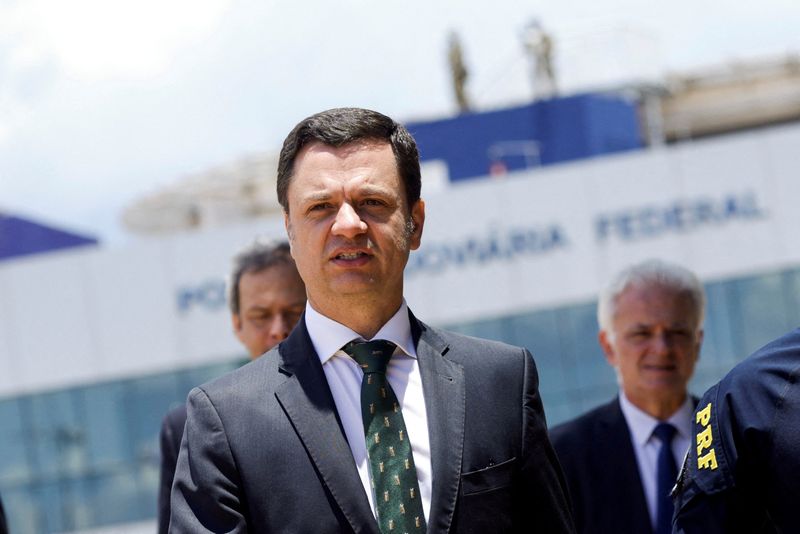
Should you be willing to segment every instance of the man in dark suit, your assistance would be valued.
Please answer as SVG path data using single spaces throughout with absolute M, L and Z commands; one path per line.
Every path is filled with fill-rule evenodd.
M 278 166 L 278 197 L 283 207 L 292 253 L 307 289 L 308 303 L 302 320 L 288 338 L 264 357 L 189 393 L 186 428 L 172 492 L 171 532 L 335 533 L 422 532 L 573 532 L 563 479 L 547 435 L 534 362 L 528 350 L 457 335 L 429 327 L 414 317 L 403 300 L 403 273 L 410 251 L 419 247 L 425 218 L 416 143 L 405 128 L 382 114 L 360 108 L 326 110 L 300 122 L 285 140 Z
M 257 358 L 286 338 L 301 316 L 305 305 L 305 287 L 291 256 L 288 242 L 268 243 L 256 241 L 235 256 L 229 281 L 228 301 L 234 333 L 247 350 L 251 360 Z M 181 404 L 170 411 L 163 420 L 160 434 L 161 466 L 158 502 L 158 526 L 160 534 L 167 534 L 170 516 L 170 493 L 187 414 L 186 404 Z
M 654 259 L 628 268 L 615 277 L 601 294 L 598 303 L 599 341 L 607 359 L 616 371 L 621 393 L 609 403 L 552 429 L 551 438 L 566 476 L 572 500 L 576 526 L 579 533 L 658 534 L 671 532 L 672 504 L 668 494 L 677 476 L 677 469 L 690 443 L 695 400 L 687 394 L 687 386 L 698 358 L 703 335 L 702 326 L 705 299 L 701 284 L 694 274 L 682 267 Z

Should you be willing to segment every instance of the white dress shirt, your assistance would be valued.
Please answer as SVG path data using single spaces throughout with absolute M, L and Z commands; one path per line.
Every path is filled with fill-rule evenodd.
M 661 445 L 661 441 L 653 435 L 653 431 L 661 421 L 649 415 L 632 404 L 621 390 L 619 400 L 621 409 L 631 433 L 631 438 L 646 499 L 651 522 L 655 528 L 657 505 L 657 460 Z M 677 431 L 672 441 L 672 451 L 676 461 L 676 465 L 680 468 L 691 441 L 692 421 L 694 410 L 692 399 L 688 395 L 686 400 L 682 406 L 666 421 L 674 426 Z
M 305 317 L 306 326 L 316 352 L 319 357 L 363 485 L 373 511 L 376 516 L 375 501 L 370 483 L 370 476 L 361 411 L 360 395 L 363 372 L 357 363 L 341 349 L 348 341 L 364 339 L 345 326 L 319 313 L 307 302 Z M 411 334 L 407 305 L 405 300 L 392 318 L 377 332 L 373 339 L 383 339 L 395 343 L 397 347 L 388 365 L 387 378 L 398 399 L 408 434 L 417 474 L 424 515 L 429 518 L 432 487 L 431 481 L 432 473 L 427 417 L 421 377 L 415 348 Z

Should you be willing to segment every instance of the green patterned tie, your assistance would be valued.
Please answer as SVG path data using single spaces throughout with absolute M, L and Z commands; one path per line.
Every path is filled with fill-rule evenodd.
M 371 483 L 377 509 L 378 521 L 382 533 L 404 533 L 425 532 L 426 526 L 413 457 L 407 431 L 397 398 L 386 377 L 386 370 L 395 347 L 394 343 L 383 340 L 374 340 L 369 342 L 350 342 L 342 349 L 361 366 L 364 373 L 361 391 L 362 418 L 365 432 L 367 452 L 372 474 Z

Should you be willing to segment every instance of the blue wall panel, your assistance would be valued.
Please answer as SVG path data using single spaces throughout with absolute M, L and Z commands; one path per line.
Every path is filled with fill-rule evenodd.
M 417 140 L 422 161 L 438 159 L 446 161 L 451 181 L 490 175 L 494 165 L 512 171 L 590 157 L 598 155 L 641 148 L 642 143 L 636 105 L 618 96 L 589 94 L 568 97 L 536 102 L 523 106 L 479 113 L 466 114 L 451 118 L 427 122 L 409 123 L 408 128 Z
M 79 246 L 96 245 L 98 241 L 93 238 L 76 234 L 61 230 L 18 217 L 0 214 L 0 260 L 15 257 Z

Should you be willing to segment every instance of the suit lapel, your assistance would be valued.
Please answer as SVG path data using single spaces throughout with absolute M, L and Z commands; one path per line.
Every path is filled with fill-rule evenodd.
M 459 489 L 464 438 L 465 404 L 465 384 L 463 367 L 447 358 L 449 348 L 446 342 L 419 321 L 409 311 L 412 334 L 415 343 L 425 399 L 431 450 L 432 478 L 432 496 L 428 522 L 428 532 L 447 532 L 451 526 Z
M 345 438 L 328 384 L 302 318 L 292 334 L 279 348 L 281 359 L 280 370 L 287 375 L 287 380 L 276 389 L 276 396 L 307 450 L 321 477 L 354 532 L 378 534 L 378 528 L 373 516 L 348 444 Z

